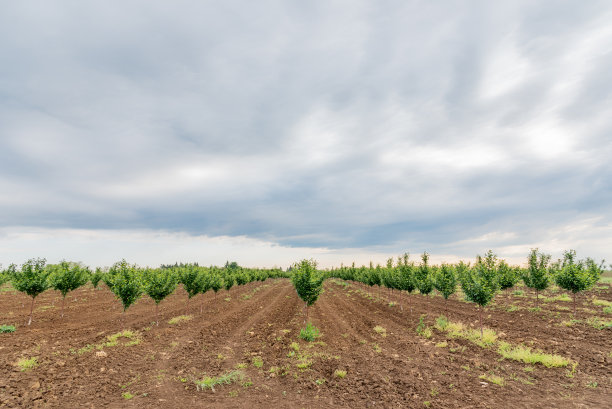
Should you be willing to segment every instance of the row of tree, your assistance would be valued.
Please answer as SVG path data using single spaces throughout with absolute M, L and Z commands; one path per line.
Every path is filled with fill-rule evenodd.
M 454 264 L 429 265 L 429 256 L 426 252 L 421 255 L 421 260 L 419 264 L 409 261 L 409 254 L 404 254 L 395 260 L 389 259 L 385 267 L 379 265 L 366 267 L 345 266 L 320 273 L 327 277 L 335 277 L 372 286 L 385 287 L 410 293 L 416 290 L 425 296 L 436 289 L 446 301 L 460 286 L 466 299 L 483 307 L 489 304 L 499 290 L 507 290 L 513 287 L 521 280 L 536 292 L 536 308 L 540 292 L 546 289 L 554 282 L 561 288 L 572 293 L 574 305 L 574 315 L 576 308 L 576 295 L 592 287 L 599 279 L 603 271 L 603 260 L 600 265 L 590 258 L 578 261 L 575 250 L 564 251 L 564 258 L 551 263 L 551 256 L 532 248 L 527 258 L 527 267 L 510 266 L 505 260 L 501 260 L 490 250 L 483 256 L 477 256 L 475 264 L 461 262 Z
M 65 299 L 68 294 L 90 281 L 95 289 L 102 281 L 122 303 L 124 312 L 138 299 L 143 295 L 147 295 L 154 300 L 156 307 L 156 319 L 158 323 L 158 307 L 160 302 L 175 291 L 180 283 L 188 294 L 188 301 L 195 296 L 211 290 L 216 293 L 222 289 L 230 290 L 234 285 L 243 285 L 253 281 L 264 281 L 269 278 L 289 277 L 287 273 L 279 269 L 253 269 L 240 267 L 236 262 L 228 263 L 223 267 L 201 267 L 196 264 L 165 265 L 159 268 L 142 268 L 122 260 L 107 269 L 97 268 L 93 271 L 88 267 L 78 263 L 63 261 L 58 264 L 47 265 L 45 259 L 29 259 L 19 267 L 13 264 L 0 273 L 0 286 L 9 280 L 15 289 L 28 295 L 32 298 L 28 325 L 31 324 L 35 298 L 48 289 L 58 290 L 62 295 L 62 307 L 61 314 L 63 318 Z

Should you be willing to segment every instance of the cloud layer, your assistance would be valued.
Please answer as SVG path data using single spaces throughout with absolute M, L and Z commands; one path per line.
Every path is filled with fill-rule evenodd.
M 12 2 L 0 5 L 0 225 L 16 230 L 150 232 L 197 237 L 242 237 L 288 247 L 390 253 L 427 250 L 466 258 L 491 247 L 506 255 L 527 252 L 529 247 L 579 247 L 592 256 L 606 257 L 612 244 L 612 54 L 612 6 L 607 2 L 438 2 L 416 1 L 224 2 L 222 6 L 198 2 L 131 1 L 112 8 L 105 2 L 66 2 L 62 4 Z

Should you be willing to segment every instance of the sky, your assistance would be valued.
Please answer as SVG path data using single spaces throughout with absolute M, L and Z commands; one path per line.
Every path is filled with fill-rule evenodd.
M 285 267 L 303 258 L 315 258 L 323 268 L 343 264 L 385 263 L 386 258 L 409 252 L 416 262 L 423 251 L 430 253 L 434 262 L 468 261 L 490 249 L 512 263 L 524 263 L 531 247 L 561 258 L 563 250 L 576 249 L 579 257 L 612 260 L 612 5 L 610 1 L 305 1 L 121 1 L 0 2 L 0 264 L 21 263 L 32 257 L 46 257 L 49 263 L 65 259 L 103 266 L 121 259 L 150 266 L 178 261 L 222 265 L 227 259 L 246 266 Z

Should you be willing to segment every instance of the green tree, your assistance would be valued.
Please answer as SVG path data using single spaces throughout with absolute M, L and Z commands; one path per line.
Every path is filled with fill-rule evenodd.
M 202 271 L 198 266 L 193 265 L 191 266 L 187 266 L 179 270 L 179 281 L 187 293 L 188 297 L 187 302 L 187 310 L 189 307 L 189 302 L 191 298 L 202 292 L 203 286 L 204 288 L 206 282 L 206 278 Z
M 215 295 L 215 300 L 216 298 L 217 293 L 222 287 L 223 289 L 223 283 L 224 285 L 223 279 L 215 267 L 210 271 L 209 282 L 210 288 L 214 291 Z
M 86 284 L 89 280 L 90 276 L 90 269 L 75 262 L 68 262 L 63 260 L 57 265 L 51 265 L 47 267 L 51 272 L 49 278 L 49 282 L 52 288 L 59 291 L 62 295 L 61 319 L 64 315 L 65 299 L 68 293 L 77 289 Z
M 233 287 L 235 280 L 234 276 L 232 273 L 228 272 L 227 271 L 224 277 L 224 287 L 228 292 Z
M 309 307 L 316 302 L 321 292 L 323 281 L 325 277 L 317 271 L 317 261 L 304 259 L 296 263 L 292 267 L 292 282 L 299 297 L 304 301 L 306 313 L 305 318 L 305 323 L 308 319 Z
M 495 266 L 496 262 L 496 257 L 490 249 L 484 258 L 477 256 L 477 261 L 473 268 L 464 268 L 465 264 L 459 269 L 459 280 L 466 299 L 479 305 L 479 316 L 481 331 L 481 338 L 483 335 L 482 312 L 492 299 L 499 288 Z
M 410 307 L 410 311 L 412 314 L 412 307 L 410 301 L 410 294 L 415 290 L 416 286 L 415 280 L 414 273 L 415 268 L 413 262 L 409 262 L 409 254 L 405 252 L 402 257 L 398 259 L 398 279 L 400 294 L 402 290 L 408 292 L 408 302 Z
M 103 278 L 105 274 L 104 270 L 100 267 L 96 267 L 95 271 L 91 274 L 90 279 L 91 282 L 95 290 L 97 288 L 100 282 Z
M 434 289 L 431 274 L 431 268 L 428 264 L 429 259 L 429 255 L 426 251 L 421 255 L 422 260 L 422 264 L 416 269 L 415 274 L 415 279 L 416 285 L 418 289 L 421 294 L 426 295 L 430 293 Z
M 144 291 L 155 303 L 156 326 L 159 326 L 159 303 L 174 292 L 178 284 L 178 277 L 176 273 L 173 269 L 150 269 L 148 268 L 143 270 L 143 277 Z
M 520 278 L 519 273 L 519 269 L 514 267 L 509 266 L 505 260 L 501 260 L 497 267 L 498 280 L 501 290 L 508 290 L 516 285 Z
M 105 283 L 109 288 L 122 303 L 123 307 L 123 315 L 130 306 L 142 295 L 143 291 L 142 275 L 136 265 L 131 265 L 124 259 L 113 265 L 103 279 Z
M 16 269 L 16 265 L 12 264 L 5 270 L 0 270 L 0 287 L 10 280 Z
M 528 268 L 524 271 L 523 280 L 526 286 L 535 290 L 536 294 L 536 308 L 538 307 L 539 299 L 539 292 L 545 290 L 550 285 L 551 277 L 548 267 L 551 257 L 550 255 L 539 252 L 538 249 L 531 249 L 528 259 Z
M 45 268 L 46 263 L 46 259 L 42 258 L 38 258 L 34 259 L 31 259 L 23 263 L 20 270 L 13 269 L 11 280 L 13 286 L 16 290 L 24 293 L 32 298 L 30 313 L 27 326 L 31 324 L 35 299 L 37 296 L 48 289 L 50 285 L 48 278 L 50 271 Z
M 433 284 L 438 291 L 442 294 L 445 300 L 445 309 L 447 315 L 448 311 L 447 301 L 450 295 L 455 293 L 457 285 L 457 277 L 454 270 L 453 266 L 446 264 L 442 264 L 439 269 L 438 268 L 433 277 Z
M 592 287 L 599 279 L 603 270 L 603 262 L 599 266 L 591 259 L 577 261 L 575 250 L 564 251 L 564 259 L 560 269 L 554 277 L 556 283 L 559 287 L 571 292 L 573 296 L 573 314 L 576 315 L 576 297 L 577 293 L 584 291 Z

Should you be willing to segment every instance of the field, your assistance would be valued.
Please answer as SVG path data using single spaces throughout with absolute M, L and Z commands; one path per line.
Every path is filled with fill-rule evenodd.
M 254 282 L 225 291 L 195 296 L 187 306 L 187 295 L 181 288 L 161 303 L 159 327 L 154 324 L 154 303 L 144 296 L 122 316 L 120 304 L 103 284 L 96 291 L 89 285 L 68 295 L 65 318 L 60 319 L 60 293 L 49 290 L 36 299 L 33 325 L 26 327 L 30 299 L 7 285 L 0 288 L 0 323 L 17 325 L 16 333 L 0 333 L 0 407 L 264 407 L 269 408 L 382 407 L 518 407 L 605 407 L 612 402 L 612 354 L 611 319 L 612 292 L 609 283 L 598 283 L 594 289 L 579 295 L 577 317 L 571 316 L 571 301 L 556 287 L 540 295 L 539 309 L 535 309 L 535 293 L 522 286 L 498 294 L 483 316 L 487 330 L 481 340 L 476 306 L 454 294 L 445 306 L 443 297 L 401 294 L 336 279 L 327 279 L 321 297 L 311 309 L 310 317 L 321 333 L 314 343 L 302 340 L 298 335 L 304 324 L 304 308 L 289 279 L 269 279 L 263 283 Z M 446 314 L 448 322 L 437 318 Z

